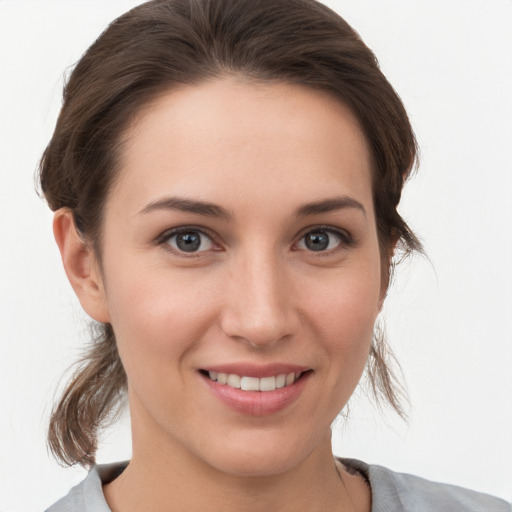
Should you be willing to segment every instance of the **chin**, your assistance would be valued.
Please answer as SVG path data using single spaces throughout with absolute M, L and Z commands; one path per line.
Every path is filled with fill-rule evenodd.
M 219 455 L 215 459 L 215 469 L 231 476 L 246 477 L 259 477 L 261 478 L 273 476 L 285 473 L 298 465 L 301 459 L 297 454 L 270 454 L 265 450 L 264 452 L 254 453 L 238 453 L 231 456 L 221 458 Z
M 279 437 L 270 438 L 266 436 L 251 436 L 252 440 L 234 439 L 231 435 L 229 445 L 217 443 L 209 449 L 207 453 L 200 454 L 204 461 L 220 472 L 233 476 L 248 477 L 262 477 L 273 476 L 284 473 L 298 466 L 314 450 L 314 446 L 310 446 L 302 440 Z

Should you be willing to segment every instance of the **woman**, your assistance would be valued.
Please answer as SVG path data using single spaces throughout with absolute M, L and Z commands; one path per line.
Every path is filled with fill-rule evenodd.
M 508 510 L 508 504 L 495 498 L 394 473 L 356 461 L 333 459 L 329 426 L 347 402 L 367 365 L 374 388 L 400 413 L 399 390 L 385 359 L 385 344 L 372 333 L 387 290 L 394 251 L 419 251 L 421 245 L 396 210 L 403 185 L 415 162 L 415 140 L 401 102 L 379 70 L 373 56 L 349 26 L 327 8 L 313 2 L 220 2 L 157 1 L 142 5 L 114 22 L 79 62 L 67 84 L 62 112 L 41 164 L 41 187 L 50 206 L 55 212 L 54 230 L 66 273 L 85 311 L 103 327 L 99 339 L 54 411 L 49 433 L 50 447 L 63 462 L 93 466 L 99 427 L 113 415 L 121 397 L 127 392 L 132 422 L 133 456 L 129 464 L 93 468 L 87 480 L 49 510 L 193 510 L 203 507 L 239 510 L 426 510 Z

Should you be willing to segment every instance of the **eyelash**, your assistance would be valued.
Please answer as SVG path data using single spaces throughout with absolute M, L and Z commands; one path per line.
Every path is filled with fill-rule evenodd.
M 351 234 L 347 231 L 342 229 L 327 225 L 317 225 L 306 228 L 299 238 L 299 242 L 303 240 L 308 234 L 315 233 L 328 233 L 329 235 L 333 235 L 339 240 L 339 244 L 334 248 L 321 251 L 315 251 L 311 250 L 307 251 L 318 256 L 327 256 L 335 254 L 340 251 L 355 246 L 355 241 Z
M 326 256 L 336 253 L 341 250 L 352 247 L 356 244 L 351 234 L 345 230 L 326 225 L 316 225 L 307 228 L 303 231 L 295 245 L 304 239 L 308 234 L 315 233 L 327 233 L 334 236 L 339 239 L 339 244 L 334 248 L 326 250 L 316 251 L 313 250 L 305 251 L 320 256 Z M 201 256 L 204 252 L 208 252 L 212 249 L 188 253 L 170 246 L 169 241 L 174 237 L 186 233 L 198 233 L 203 236 L 208 238 L 214 246 L 218 246 L 215 241 L 215 237 L 204 229 L 194 226 L 183 226 L 178 228 L 174 228 L 165 232 L 156 239 L 157 245 L 162 245 L 166 249 L 182 257 L 188 258 Z M 213 249 L 214 252 L 220 249 Z M 302 249 L 293 249 L 297 251 Z
M 169 242 L 172 238 L 181 234 L 190 233 L 198 233 L 210 240 L 213 245 L 219 245 L 215 243 L 214 236 L 205 230 L 206 229 L 193 226 L 181 226 L 183 227 L 174 228 L 165 232 L 157 238 L 156 243 L 163 246 L 167 250 L 181 257 L 190 258 L 201 256 L 205 251 L 192 252 L 188 253 L 186 251 L 182 251 L 171 246 Z M 213 249 L 214 251 L 219 249 Z

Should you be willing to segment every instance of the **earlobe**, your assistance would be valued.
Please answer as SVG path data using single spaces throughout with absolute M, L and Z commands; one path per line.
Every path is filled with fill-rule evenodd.
M 85 312 L 95 320 L 104 323 L 110 322 L 110 316 L 108 310 L 103 282 L 100 270 L 93 250 L 87 242 L 81 237 L 76 228 L 72 211 L 67 208 L 62 208 L 55 213 L 53 223 L 54 236 L 60 251 L 63 264 L 67 277 L 77 296 Z

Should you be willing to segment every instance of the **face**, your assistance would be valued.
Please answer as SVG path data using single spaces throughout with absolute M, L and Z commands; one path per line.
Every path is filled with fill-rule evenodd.
M 330 445 L 330 425 L 356 387 L 368 355 L 374 322 L 383 296 L 381 264 L 372 199 L 370 157 L 365 138 L 350 111 L 329 95 L 292 85 L 261 85 L 225 78 L 167 93 L 144 111 L 128 130 L 119 178 L 107 199 L 102 237 L 103 318 L 112 323 L 128 379 L 135 458 L 167 454 L 232 474 L 260 475 L 285 471 Z

